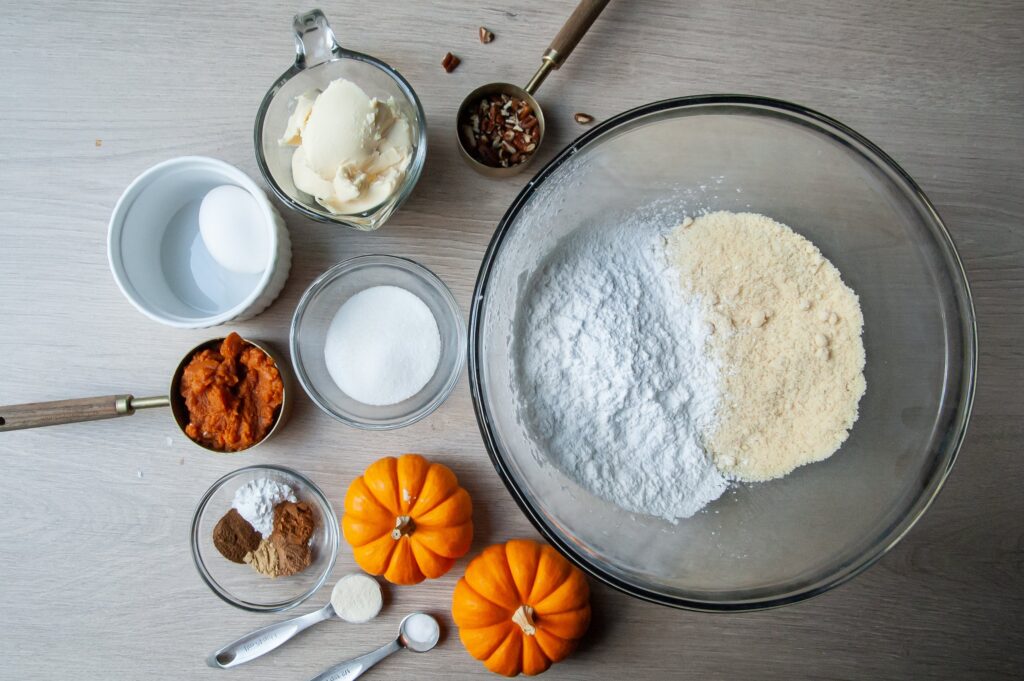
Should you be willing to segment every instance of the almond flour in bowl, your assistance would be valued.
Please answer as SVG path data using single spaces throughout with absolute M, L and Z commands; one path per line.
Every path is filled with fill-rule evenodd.
M 856 294 L 844 284 L 838 270 L 810 241 L 763 215 L 722 211 L 685 221 L 668 236 L 669 259 L 678 271 L 683 294 L 703 299 L 714 332 L 710 338 L 711 355 L 728 370 L 722 373 L 722 401 L 707 443 L 717 465 L 727 476 L 744 481 L 762 481 L 782 477 L 803 464 L 824 460 L 838 450 L 858 416 L 858 404 L 866 388 L 864 376 L 865 353 L 862 341 L 863 317 Z

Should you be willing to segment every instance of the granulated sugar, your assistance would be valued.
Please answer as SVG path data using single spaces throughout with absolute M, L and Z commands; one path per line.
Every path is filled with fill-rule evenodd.
M 785 226 L 759 214 L 719 212 L 686 221 L 669 236 L 669 259 L 679 271 L 681 285 L 685 294 L 705 301 L 715 331 L 710 342 L 715 358 L 723 367 L 722 399 L 717 426 L 710 432 L 707 444 L 718 467 L 728 476 L 747 481 L 760 481 L 784 476 L 798 466 L 830 457 L 845 440 L 858 414 L 858 403 L 865 390 L 865 354 L 861 337 L 863 318 L 856 294 L 844 284 L 839 273 L 814 244 Z
M 351 398 L 368 405 L 381 406 L 396 404 L 416 395 L 432 378 L 437 368 L 441 352 L 441 341 L 438 325 L 430 308 L 415 294 L 397 286 L 375 286 L 356 293 L 341 306 L 331 323 L 326 335 L 324 355 L 327 370 L 338 387 Z
M 705 350 L 709 332 L 700 299 L 683 300 L 674 274 L 668 271 L 663 237 L 650 225 L 636 223 L 569 236 L 548 258 L 535 275 L 517 313 L 519 324 L 515 354 L 522 408 L 538 442 L 564 472 L 594 494 L 627 509 L 672 520 L 690 516 L 721 495 L 728 485 L 702 447 L 701 436 L 712 424 L 719 395 L 718 365 Z

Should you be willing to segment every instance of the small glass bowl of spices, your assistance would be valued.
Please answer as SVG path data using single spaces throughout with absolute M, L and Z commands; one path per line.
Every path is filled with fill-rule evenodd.
M 412 260 L 386 255 L 370 255 L 353 258 L 334 266 L 313 282 L 299 301 L 291 326 L 290 347 L 296 375 L 304 390 L 323 411 L 347 425 L 368 430 L 388 430 L 410 425 L 432 413 L 451 394 L 464 368 L 467 340 L 463 314 L 447 286 L 432 272 Z
M 204 582 L 223 600 L 244 610 L 274 612 L 287 610 L 303 602 L 323 585 L 335 563 L 339 539 L 338 523 L 332 507 L 323 492 L 304 475 L 284 467 L 264 465 L 241 468 L 220 478 L 202 497 L 194 515 L 191 531 L 191 548 L 194 562 Z

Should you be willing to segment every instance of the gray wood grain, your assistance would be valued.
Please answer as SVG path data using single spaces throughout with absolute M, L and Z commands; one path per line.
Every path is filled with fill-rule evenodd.
M 795 100 L 841 119 L 888 150 L 924 187 L 951 229 L 971 278 L 979 318 L 982 362 L 975 415 L 958 466 L 933 508 L 901 544 L 862 577 L 812 601 L 769 612 L 716 616 L 674 611 L 641 603 L 595 584 L 595 626 L 578 654 L 546 675 L 551 679 L 634 678 L 1019 678 L 1024 672 L 1024 488 L 1021 336 L 1024 331 L 1024 6 L 1019 0 L 960 2 L 858 0 L 767 3 L 750 0 L 612 2 L 565 67 L 546 82 L 541 94 L 550 125 L 541 163 L 581 131 L 571 114 L 583 110 L 601 119 L 647 101 L 680 94 L 743 92 Z M 0 397 L 6 403 L 119 392 L 160 393 L 182 351 L 211 334 L 162 328 L 139 315 L 119 294 L 106 268 L 105 233 L 109 212 L 126 183 L 152 163 L 181 154 L 215 155 L 258 177 L 251 146 L 253 114 L 266 89 L 291 60 L 290 15 L 307 6 L 228 0 L 220 2 L 0 2 Z M 238 611 L 212 597 L 195 572 L 186 546 L 191 513 L 201 493 L 219 476 L 243 464 L 277 461 L 310 474 L 339 506 L 346 483 L 377 456 L 416 450 L 452 464 L 477 502 L 477 545 L 534 533 L 497 479 L 481 444 L 465 379 L 450 400 L 427 420 L 398 432 L 367 434 L 342 427 L 302 398 L 281 437 L 247 456 L 218 458 L 188 446 L 166 413 L 0 435 L 4 485 L 0 494 L 1 679 L 215 679 L 228 674 L 203 667 L 206 653 L 269 618 Z M 318 273 L 344 257 L 380 251 L 416 258 L 441 275 L 466 309 L 481 256 L 500 215 L 527 178 L 496 182 L 475 175 L 458 159 L 450 125 L 461 97 L 473 86 L 499 78 L 525 83 L 573 1 L 515 0 L 499 3 L 331 0 L 322 5 L 344 44 L 394 63 L 417 88 L 429 117 L 431 148 L 426 170 L 412 198 L 382 231 L 370 235 L 333 229 L 287 214 L 295 249 L 294 270 L 281 298 L 262 315 L 235 328 L 286 348 L 288 320 L 302 291 Z M 402 614 L 419 607 L 438 614 L 447 627 L 442 646 L 427 656 L 395 655 L 372 673 L 378 679 L 487 677 L 458 643 L 446 608 L 462 563 L 446 578 L 415 588 L 391 589 L 386 612 L 371 625 L 324 624 L 238 675 L 297 681 L 387 640 Z M 439 61 L 449 49 L 464 60 L 457 72 L 444 74 Z M 351 553 L 343 547 L 335 574 L 354 569 Z M 477 42 L 480 24 L 498 36 L 489 46 Z

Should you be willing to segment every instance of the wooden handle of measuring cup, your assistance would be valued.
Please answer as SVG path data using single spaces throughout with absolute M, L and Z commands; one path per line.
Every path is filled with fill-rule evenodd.
M 610 0 L 581 0 L 572 14 L 552 41 L 544 58 L 551 62 L 553 68 L 557 69 L 565 61 L 600 14 L 608 4 Z
M 112 418 L 133 413 L 132 395 L 109 395 L 105 396 L 13 405 L 0 406 L 0 432 L 39 427 Z

